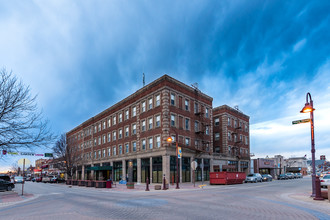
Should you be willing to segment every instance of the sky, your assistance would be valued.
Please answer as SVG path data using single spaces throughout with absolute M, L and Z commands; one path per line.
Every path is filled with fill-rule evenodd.
M 250 147 L 256 158 L 280 154 L 286 157 L 306 155 L 311 158 L 310 124 L 291 125 L 293 120 L 309 118 L 309 114 L 300 114 L 306 100 L 306 93 L 310 91 L 314 104 L 316 158 L 323 154 L 330 158 L 330 113 L 330 1 L 238 1 L 234 0 L 222 1 L 194 1 L 189 0 L 173 1 L 118 1 L 87 0 L 83 1 L 8 1 L 0 0 L 0 66 L 12 72 L 26 84 L 30 86 L 32 94 L 38 94 L 37 104 L 50 123 L 51 128 L 57 135 L 66 132 L 133 93 L 142 87 L 142 73 L 144 73 L 148 84 L 166 73 L 188 85 L 197 83 L 200 90 L 214 98 L 213 103 L 214 107 L 226 104 L 232 107 L 238 105 L 241 111 L 250 116 Z M 15 155 L 0 158 L 0 170 L 11 166 L 20 158 Z M 49 149 L 37 149 L 36 152 L 44 153 Z

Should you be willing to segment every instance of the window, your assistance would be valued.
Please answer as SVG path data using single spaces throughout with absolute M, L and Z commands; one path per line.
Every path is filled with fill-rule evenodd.
M 103 157 L 106 157 L 106 149 L 103 149 Z
M 142 126 L 141 127 L 142 131 L 145 131 L 146 129 L 146 121 L 144 119 L 142 122 Z
M 228 126 L 230 126 L 231 125 L 230 121 L 230 117 L 228 117 Z
M 199 132 L 199 122 L 197 121 L 195 121 L 195 127 L 194 125 L 195 131 L 195 132 Z
M 186 118 L 185 121 L 185 128 L 186 130 L 190 130 L 190 119 Z
M 248 132 L 248 125 L 245 125 L 245 132 Z
M 129 135 L 129 127 L 125 127 L 125 137 L 128 137 Z
M 107 143 L 106 142 L 106 135 L 103 135 L 103 144 Z
M 113 116 L 113 125 L 117 124 L 116 123 L 116 116 Z
M 122 145 L 119 145 L 119 154 L 120 156 L 123 152 L 122 151 Z
M 117 154 L 116 150 L 116 146 L 114 146 L 113 149 L 113 155 L 116 155 Z
M 215 140 L 219 140 L 220 138 L 220 133 L 215 133 Z
M 174 107 L 175 103 L 175 95 L 173 94 L 171 94 L 171 105 L 173 105 Z
M 215 118 L 214 124 L 216 125 L 214 126 L 219 126 L 219 118 Z
M 146 148 L 146 140 L 144 140 L 146 139 L 142 140 L 142 149 L 145 150 Z
M 228 146 L 228 154 L 231 155 L 232 151 L 231 150 L 231 146 Z
M 171 126 L 175 126 L 175 115 L 171 114 Z
M 198 113 L 199 112 L 198 109 L 198 103 L 195 102 L 194 107 L 194 113 Z
M 209 116 L 209 109 L 207 108 L 205 108 L 205 117 L 208 118 Z
M 161 140 L 160 136 L 157 136 L 156 139 L 156 147 L 159 148 L 161 143 L 160 140 Z
M 111 119 L 109 117 L 108 122 L 108 127 L 112 126 L 111 125 Z
M 248 145 L 248 137 L 245 137 L 245 145 Z
M 108 142 L 112 141 L 111 140 L 111 133 L 108 133 Z
M 101 150 L 98 150 L 98 158 L 101 158 Z
M 101 143 L 101 137 L 98 137 L 98 145 L 102 144 Z
M 102 123 L 98 124 L 98 131 L 101 131 L 101 124 Z
M 214 151 L 216 153 L 220 153 L 220 146 L 215 146 Z
M 122 137 L 122 129 L 119 129 L 119 137 L 117 138 L 121 139 Z
M 160 115 L 157 115 L 156 118 L 156 127 L 160 127 Z
M 151 118 L 149 118 L 148 123 L 148 128 L 149 130 L 152 129 L 153 125 L 153 119 Z
M 94 133 L 98 132 L 97 131 L 97 126 L 94 126 Z
M 149 98 L 148 103 L 148 108 L 149 110 L 153 108 L 153 104 L 152 106 L 153 102 L 152 104 L 152 98 Z
M 108 148 L 108 157 L 112 156 L 111 155 L 111 148 Z
M 189 138 L 185 138 L 185 145 L 188 146 L 189 146 L 190 143 L 190 139 Z
M 141 112 L 145 112 L 146 110 L 146 103 L 147 102 L 143 101 L 142 104 Z
M 237 125 L 237 120 L 235 120 L 234 122 L 234 126 L 236 129 Z
M 121 112 L 119 115 L 119 123 L 123 122 L 122 121 L 122 118 L 123 114 Z
M 135 105 L 132 109 L 132 117 L 135 117 L 136 115 L 136 107 Z
M 195 147 L 198 147 L 199 145 L 199 141 L 197 140 L 195 140 Z
M 209 126 L 206 126 L 205 129 L 205 134 L 208 135 L 209 135 Z
M 132 148 L 133 152 L 136 152 L 136 142 L 132 142 L 132 146 L 133 150 Z
M 104 120 L 103 125 L 103 130 L 106 129 L 106 122 Z
M 238 135 L 234 134 L 234 142 L 237 142 L 237 136 Z
M 126 153 L 129 153 L 129 144 L 127 144 L 129 143 L 125 144 L 125 149 Z
M 240 140 L 242 143 L 243 140 L 242 135 L 240 135 Z
M 149 149 L 151 149 L 153 148 L 153 138 L 150 138 L 148 139 Z
M 117 140 L 116 139 L 116 131 L 114 131 L 113 134 L 113 141 Z
M 128 120 L 129 118 L 129 110 L 126 110 L 125 113 L 125 120 Z
M 231 134 L 232 133 L 228 132 L 228 140 L 231 140 Z
M 186 99 L 185 102 L 185 110 L 188 111 L 189 111 L 189 100 Z
M 157 95 L 156 96 L 156 106 L 160 106 L 160 94 L 159 94 Z
M 132 127 L 132 134 L 135 135 L 136 133 L 136 124 L 133 124 Z
M 94 159 L 98 158 L 97 157 L 97 153 L 98 152 L 94 151 Z

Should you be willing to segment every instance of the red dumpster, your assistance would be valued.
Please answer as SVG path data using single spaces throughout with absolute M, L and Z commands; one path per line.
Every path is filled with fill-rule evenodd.
M 210 172 L 210 183 L 211 185 L 216 184 L 223 184 L 227 185 L 232 184 L 242 184 L 244 181 L 246 177 L 246 174 L 243 172 Z
M 107 181 L 106 184 L 106 188 L 112 188 L 112 181 Z

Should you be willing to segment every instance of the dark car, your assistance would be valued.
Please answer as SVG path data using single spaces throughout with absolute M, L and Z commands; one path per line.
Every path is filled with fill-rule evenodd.
M 265 181 L 263 182 L 267 181 L 266 182 L 271 181 L 272 181 L 272 176 L 268 174 L 263 174 L 262 177 L 262 181 Z
M 42 182 L 42 177 L 36 177 L 35 180 L 35 182 Z
M 279 177 L 276 179 L 281 180 L 287 180 L 288 178 L 285 174 L 281 174 L 277 176 Z
M 0 174 L 0 179 L 10 182 L 11 180 L 9 176 L 5 174 Z
M 0 190 L 4 190 L 11 191 L 14 187 L 15 189 L 15 185 L 12 183 L 8 181 L 1 179 L 0 180 Z

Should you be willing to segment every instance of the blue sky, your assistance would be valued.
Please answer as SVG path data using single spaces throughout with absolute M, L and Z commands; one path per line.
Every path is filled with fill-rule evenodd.
M 310 91 L 316 108 L 315 118 L 316 155 L 325 154 L 330 157 L 330 137 L 329 133 L 330 115 L 330 1 L 151 1 L 57 1 L 0 1 L 0 65 L 12 71 L 28 85 L 34 94 L 38 94 L 38 106 L 43 110 L 44 116 L 50 120 L 53 131 L 59 134 L 67 131 L 119 101 L 142 87 L 142 72 L 146 74 L 146 84 L 166 73 L 189 85 L 197 82 L 201 90 L 214 98 L 213 106 L 225 104 L 232 106 L 238 105 L 243 112 L 250 116 L 251 132 L 251 152 L 258 157 L 271 156 L 281 154 L 287 157 L 310 155 L 310 129 L 308 124 L 291 125 L 292 120 L 308 118 L 308 115 L 298 113 L 304 105 L 306 93 Z M 18 157 L 7 158 L 0 162 L 0 167 L 10 166 Z M 39 149 L 42 153 L 47 150 Z

